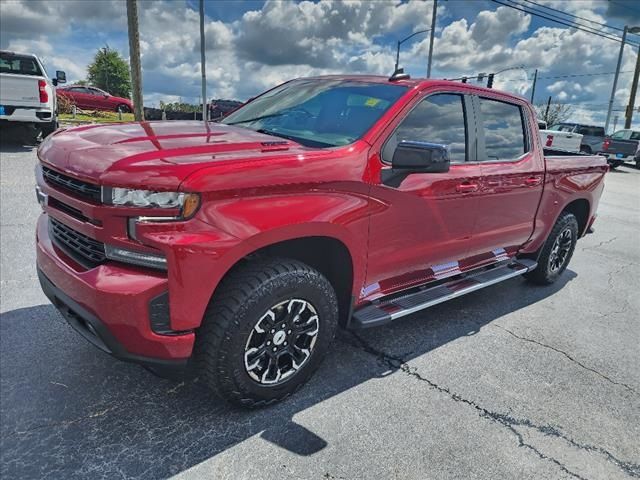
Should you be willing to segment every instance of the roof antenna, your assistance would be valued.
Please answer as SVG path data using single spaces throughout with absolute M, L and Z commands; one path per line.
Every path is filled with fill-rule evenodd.
M 404 69 L 396 66 L 395 70 L 391 77 L 388 79 L 390 82 L 410 79 L 410 75 L 406 73 L 404 73 Z

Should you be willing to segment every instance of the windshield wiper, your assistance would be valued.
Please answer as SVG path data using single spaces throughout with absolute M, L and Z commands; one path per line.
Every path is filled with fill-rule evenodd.
M 271 118 L 281 116 L 286 114 L 287 112 L 282 111 L 280 112 L 272 113 L 244 120 L 241 120 L 227 123 L 227 125 L 233 125 L 252 122 L 268 118 Z

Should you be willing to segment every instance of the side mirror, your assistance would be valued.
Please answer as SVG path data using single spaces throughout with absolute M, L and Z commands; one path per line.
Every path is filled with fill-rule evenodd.
M 57 84 L 64 83 L 66 83 L 66 73 L 63 71 L 56 71 L 56 80 Z
M 392 168 L 397 169 L 410 170 L 416 173 L 443 173 L 449 171 L 450 163 L 450 158 L 449 151 L 446 145 L 416 141 L 401 141 L 397 145 L 392 158 Z
M 403 180 L 411 173 L 445 173 L 449 171 L 450 165 L 450 156 L 448 147 L 446 145 L 417 141 L 401 141 L 397 145 L 394 151 L 391 164 L 393 168 L 382 170 L 381 174 L 383 183 L 390 186 L 398 187 Z

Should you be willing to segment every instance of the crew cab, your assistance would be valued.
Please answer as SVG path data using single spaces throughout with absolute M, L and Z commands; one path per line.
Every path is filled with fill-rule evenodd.
M 219 122 L 151 122 L 76 127 L 55 133 L 39 147 L 36 192 L 44 211 L 37 222 L 37 271 L 43 290 L 74 328 L 97 347 L 121 359 L 138 362 L 163 375 L 181 369 L 193 370 L 221 397 L 244 406 L 262 406 L 281 400 L 297 390 L 311 375 L 327 352 L 337 328 L 362 329 L 384 325 L 436 304 L 520 275 L 535 283 L 550 284 L 565 271 L 579 238 L 591 231 L 608 167 L 603 157 L 582 155 L 544 156 L 533 109 L 524 98 L 459 82 L 371 76 L 327 76 L 292 80 L 259 95 Z
M 602 150 L 601 154 L 607 157 L 608 161 L 612 168 L 616 168 L 627 161 L 635 161 L 637 167 L 640 167 L 640 159 L 638 155 L 640 139 L 640 131 L 626 129 L 617 131 L 610 136 L 605 138 L 602 146 Z
M 0 54 L 0 126 L 5 127 L 11 127 L 18 128 L 22 137 L 28 142 L 32 142 L 41 136 L 46 136 L 53 132 L 58 127 L 56 105 L 55 86 L 66 81 L 65 71 L 57 71 L 55 79 L 51 80 L 37 56 L 33 55 L 2 50 Z

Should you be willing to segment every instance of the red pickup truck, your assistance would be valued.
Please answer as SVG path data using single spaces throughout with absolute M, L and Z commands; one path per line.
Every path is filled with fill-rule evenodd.
M 195 372 L 224 399 L 246 406 L 262 406 L 285 398 L 307 381 L 326 353 L 337 328 L 359 329 L 382 325 L 438 303 L 522 274 L 539 285 L 554 282 L 568 265 L 578 239 L 591 230 L 608 166 L 602 156 L 544 156 L 533 110 L 524 98 L 453 81 L 397 79 L 369 76 L 330 76 L 292 80 L 260 95 L 219 122 L 150 122 L 78 127 L 59 131 L 46 139 L 38 150 L 37 195 L 44 210 L 37 223 L 37 268 L 43 290 L 75 329 L 99 348 L 123 360 L 138 362 L 162 374 L 185 367 Z

